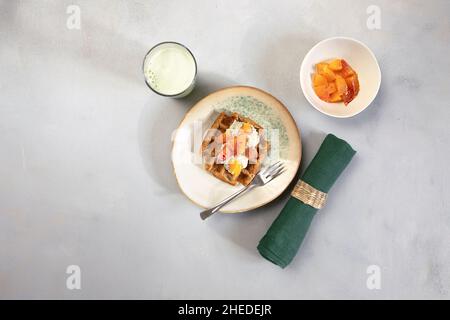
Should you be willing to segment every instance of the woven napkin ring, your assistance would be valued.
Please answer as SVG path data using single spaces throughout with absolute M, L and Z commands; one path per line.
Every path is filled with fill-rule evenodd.
M 317 209 L 321 209 L 324 205 L 327 197 L 327 193 L 321 192 L 323 191 L 318 190 L 307 183 L 301 180 L 299 180 L 292 191 L 291 195 L 304 203 L 313 207 Z

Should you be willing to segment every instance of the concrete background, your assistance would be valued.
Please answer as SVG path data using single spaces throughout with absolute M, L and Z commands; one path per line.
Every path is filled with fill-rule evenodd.
M 450 207 L 448 201 L 450 174 L 449 42 L 450 38 L 450 1 L 219 1 L 0 1 L 0 298 L 250 298 L 254 299 L 349 298 L 450 298 Z M 326 133 L 331 132 L 349 141 L 359 153 L 330 193 L 328 204 L 313 223 L 308 236 L 294 262 L 284 271 L 261 258 L 255 247 L 286 201 L 286 195 L 259 210 L 237 215 L 219 215 L 204 223 L 198 217 L 200 210 L 182 195 L 172 173 L 170 156 L 171 134 L 189 107 L 209 92 L 234 84 L 252 85 L 272 93 L 286 104 L 302 131 L 303 155 L 301 171 L 310 162 Z M 353 37 L 367 43 L 379 60 L 383 78 L 380 92 L 373 105 L 352 119 L 331 119 L 309 106 L 299 87 L 299 68 L 304 55 L 318 40 L 337 35 Z M 199 83 L 192 95 L 180 101 L 155 96 L 144 84 L 140 65 L 147 50 L 159 41 L 176 40 L 190 47 L 199 63 Z M 81 290 L 66 289 L 66 268 L 70 265 L 81 266 Z M 66 27 L 68 5 L 78 5 L 81 11 L 81 29 L 72 31 Z M 374 4 L 381 9 L 381 30 L 367 29 L 367 6 Z M 369 265 L 381 267 L 381 290 L 369 290 L 366 285 Z

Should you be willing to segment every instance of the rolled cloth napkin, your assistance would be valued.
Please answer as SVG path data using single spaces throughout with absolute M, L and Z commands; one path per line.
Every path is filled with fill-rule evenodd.
M 260 241 L 258 246 L 258 250 L 263 257 L 283 268 L 287 266 L 292 260 L 296 254 L 305 236 L 315 214 L 323 205 L 328 192 L 339 176 L 348 164 L 356 152 L 347 142 L 329 133 L 324 140 L 317 153 L 306 170 L 302 177 L 297 183 L 288 201 L 265 235 Z

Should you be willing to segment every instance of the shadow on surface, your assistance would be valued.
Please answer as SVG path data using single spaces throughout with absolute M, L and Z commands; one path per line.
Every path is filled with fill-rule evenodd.
M 149 90 L 149 94 L 154 95 L 152 100 L 147 103 L 144 107 L 141 114 L 138 127 L 138 140 L 142 159 L 148 175 L 152 179 L 164 190 L 160 193 L 176 193 L 181 192 L 178 187 L 171 163 L 172 135 L 180 123 L 184 116 L 192 106 L 207 95 L 219 89 L 232 85 L 231 81 L 215 74 L 207 73 L 200 73 L 198 77 L 196 86 L 191 94 L 184 98 L 180 99 L 167 98 L 157 96 Z
M 302 145 L 302 161 L 299 170 L 287 189 L 278 197 L 273 201 L 260 208 L 243 213 L 233 214 L 217 214 L 206 221 L 208 226 L 224 237 L 229 239 L 239 246 L 251 252 L 256 255 L 259 255 L 256 248 L 260 240 L 281 211 L 287 201 L 294 186 L 316 153 L 326 135 L 324 132 L 312 132 L 307 135 L 308 145 Z
M 298 101 L 298 96 L 303 96 L 300 84 L 299 75 L 301 63 L 306 54 L 319 40 L 319 38 L 312 37 L 308 34 L 297 33 L 287 34 L 271 39 L 264 45 L 255 42 L 255 35 L 261 31 L 257 29 L 251 29 L 246 36 L 247 41 L 243 42 L 245 46 L 254 47 L 261 47 L 259 54 L 255 58 L 255 62 L 250 70 L 251 75 L 260 82 L 267 91 L 275 95 L 282 93 L 285 95 L 277 97 L 282 101 Z

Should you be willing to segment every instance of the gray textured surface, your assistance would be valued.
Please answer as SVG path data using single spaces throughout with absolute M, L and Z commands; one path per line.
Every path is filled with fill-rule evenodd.
M 450 1 L 380 1 L 382 30 L 368 30 L 366 9 L 371 1 L 178 1 L 0 1 L 0 298 L 450 298 L 450 207 L 448 200 L 450 177 L 449 39 Z M 302 131 L 304 157 L 302 168 L 310 161 L 326 132 L 332 132 L 350 142 L 359 153 L 332 191 L 327 206 L 316 219 L 296 260 L 284 271 L 259 257 L 255 246 L 284 204 L 286 197 L 248 214 L 218 216 L 205 223 L 198 218 L 199 210 L 180 193 L 172 174 L 170 160 L 170 134 L 191 104 L 209 92 L 234 83 L 257 86 L 279 97 L 289 108 Z M 352 36 L 366 43 L 378 57 L 383 77 L 380 93 L 373 105 L 357 117 L 342 120 L 326 117 L 308 105 L 301 92 L 298 77 L 301 60 L 311 46 L 322 39 L 337 35 Z M 195 53 L 200 68 L 198 89 L 185 100 L 159 98 L 144 85 L 140 67 L 143 56 L 152 45 L 167 39 L 184 43 Z M 77 263 L 82 269 L 82 290 L 66 290 L 66 266 Z M 82 22 L 80 31 L 66 29 L 66 6 L 73 3 L 80 5 Z M 366 289 L 366 267 L 373 264 L 381 266 L 382 290 Z

